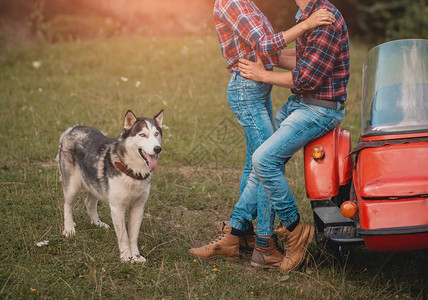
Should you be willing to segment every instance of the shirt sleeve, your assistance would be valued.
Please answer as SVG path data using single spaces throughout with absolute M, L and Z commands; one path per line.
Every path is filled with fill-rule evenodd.
M 284 49 L 287 45 L 286 41 L 285 41 L 281 32 L 277 34 L 267 34 L 263 23 L 260 19 L 260 16 L 244 1 L 228 0 L 224 0 L 222 4 L 222 8 L 219 12 L 219 16 L 223 23 L 228 27 L 247 44 L 251 46 L 251 48 L 257 50 L 258 54 L 263 57 L 266 56 L 278 55 L 278 51 Z
M 306 46 L 304 50 L 303 55 L 296 63 L 296 67 L 293 71 L 293 80 L 294 86 L 293 91 L 299 93 L 306 91 L 316 91 L 322 86 L 326 79 L 332 76 L 335 62 L 340 52 L 340 37 L 333 25 L 316 27 L 308 36 Z

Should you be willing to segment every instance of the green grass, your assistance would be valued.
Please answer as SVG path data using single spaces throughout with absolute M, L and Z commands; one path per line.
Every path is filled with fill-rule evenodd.
M 428 297 L 428 285 L 425 278 L 428 262 L 427 252 L 397 254 L 369 252 L 363 247 L 353 248 L 345 266 L 331 265 L 320 260 L 315 245 L 310 246 L 311 255 L 305 265 L 297 271 L 286 275 L 276 270 L 266 271 L 252 268 L 249 263 L 251 253 L 244 253 L 241 262 L 199 261 L 188 255 L 187 250 L 211 239 L 215 234 L 217 221 L 227 219 L 237 199 L 240 174 L 244 162 L 245 144 L 241 130 L 227 106 L 225 87 L 229 79 L 215 36 L 201 37 L 148 39 L 144 38 L 100 40 L 18 48 L 0 54 L 0 297 L 5 299 L 28 298 L 76 298 L 235 299 L 421 299 Z M 83 203 L 84 193 L 80 195 L 74 213 L 78 236 L 66 239 L 61 234 L 63 225 L 61 188 L 54 160 L 60 134 L 68 127 L 78 124 L 96 127 L 112 137 L 118 136 L 125 112 L 130 108 L 138 115 L 153 116 L 163 107 L 165 111 L 164 151 L 154 178 L 140 235 L 139 247 L 148 260 L 145 264 L 133 265 L 120 263 L 114 229 L 104 230 L 91 225 Z M 368 48 L 361 43 L 352 43 L 352 75 L 349 85 L 349 99 L 343 127 L 351 129 L 354 145 L 359 135 L 361 84 L 361 67 Z M 311 211 L 305 195 L 301 151 L 287 165 L 287 176 L 305 221 L 312 222 Z M 289 93 L 286 89 L 274 88 L 273 97 L 275 111 L 284 101 Z M 99 204 L 100 218 L 112 225 L 107 205 Z M 36 242 L 50 240 L 47 246 L 37 247 Z M 35 60 L 43 64 L 37 69 L 32 66 Z

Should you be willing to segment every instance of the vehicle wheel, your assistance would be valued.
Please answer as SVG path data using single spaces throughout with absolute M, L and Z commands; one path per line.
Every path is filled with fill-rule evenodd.
M 343 247 L 332 242 L 327 239 L 324 234 L 324 224 L 320 221 L 315 219 L 315 236 L 320 256 L 324 260 L 328 261 L 330 263 L 336 263 L 343 264 L 345 261 L 345 253 Z

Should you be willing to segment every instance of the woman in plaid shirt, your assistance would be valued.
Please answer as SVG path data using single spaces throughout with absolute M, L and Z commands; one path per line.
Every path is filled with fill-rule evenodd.
M 290 65 L 290 57 L 281 52 L 288 44 L 306 31 L 321 25 L 328 25 L 335 21 L 334 15 L 325 10 L 320 10 L 309 18 L 286 31 L 275 34 L 271 24 L 264 15 L 257 7 L 252 0 L 216 0 L 214 10 L 214 19 L 221 50 L 227 64 L 227 68 L 231 75 L 231 79 L 228 86 L 227 95 L 229 106 L 239 122 L 244 128 L 247 147 L 246 161 L 240 184 L 240 199 L 231 215 L 231 219 L 228 224 L 222 223 L 218 237 L 207 245 L 199 248 L 190 248 L 189 253 L 200 258 L 206 258 L 225 257 L 229 259 L 238 259 L 240 240 L 247 246 L 254 245 L 254 237 L 252 231 L 248 237 L 244 232 L 250 227 L 253 219 L 258 218 L 256 246 L 263 246 L 272 254 L 266 257 L 266 266 L 278 267 L 283 260 L 283 254 L 277 246 L 276 238 L 273 234 L 274 214 L 271 202 L 261 184 L 255 183 L 254 197 L 249 201 L 242 198 L 242 194 L 249 183 L 250 173 L 253 168 L 252 157 L 255 150 L 274 133 L 273 123 L 273 111 L 270 96 L 272 85 L 243 78 L 238 67 L 239 58 L 245 58 L 256 62 L 257 55 L 268 70 L 272 70 L 274 66 L 286 67 Z M 247 238 L 253 239 L 250 244 Z M 253 253 L 258 253 L 256 248 Z

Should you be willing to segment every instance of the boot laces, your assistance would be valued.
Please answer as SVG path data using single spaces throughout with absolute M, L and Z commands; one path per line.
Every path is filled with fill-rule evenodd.
M 275 245 L 277 249 L 280 253 L 284 255 L 286 253 L 284 253 L 285 251 L 280 247 L 277 236 L 275 234 L 274 242 L 275 240 Z
M 213 244 L 217 242 L 223 238 L 226 233 L 227 232 L 221 231 L 219 231 L 217 235 L 209 244 Z
M 288 237 L 285 237 L 284 240 L 284 250 L 285 252 L 289 251 L 291 247 L 290 245 L 290 241 Z

